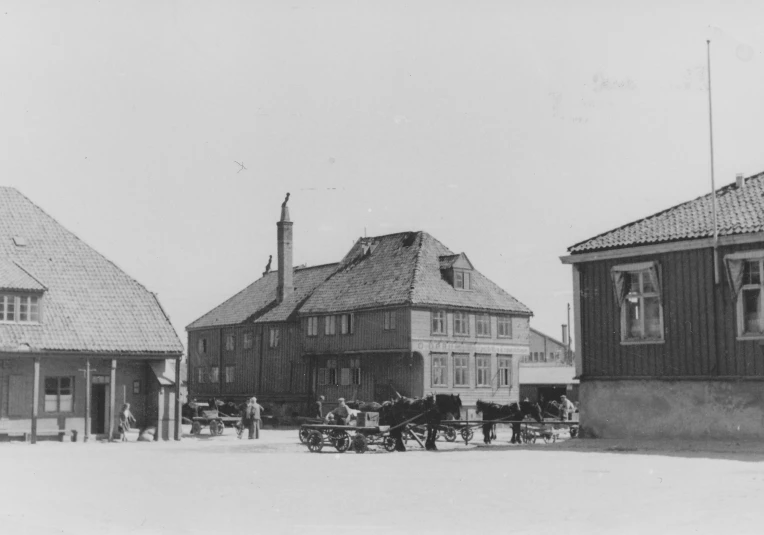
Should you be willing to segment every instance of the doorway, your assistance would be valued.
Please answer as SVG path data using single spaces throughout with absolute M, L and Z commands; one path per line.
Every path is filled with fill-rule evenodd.
M 106 420 L 106 411 L 107 385 L 103 384 L 92 384 L 91 389 L 91 434 L 102 434 L 106 432 L 105 426 Z

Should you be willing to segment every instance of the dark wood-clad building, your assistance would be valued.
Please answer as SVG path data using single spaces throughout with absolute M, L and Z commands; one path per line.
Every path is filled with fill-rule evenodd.
M 183 347 L 155 295 L 87 245 L 13 188 L 0 187 L 0 440 L 28 436 L 33 443 L 39 438 L 58 438 L 73 431 L 86 440 L 90 436 L 113 437 L 118 419 L 117 412 L 123 403 L 130 403 L 139 427 L 157 426 L 156 438 L 180 438 L 176 382 Z
M 331 403 L 338 398 L 385 401 L 396 392 L 408 396 L 421 396 L 431 391 L 460 393 L 465 406 L 472 406 L 477 398 L 506 403 L 519 397 L 517 365 L 528 354 L 530 310 L 477 271 L 464 254 L 454 254 L 426 232 L 410 232 L 359 239 L 339 263 L 313 267 L 292 268 L 291 225 L 288 208 L 284 204 L 277 228 L 279 271 L 267 272 L 250 286 L 189 325 L 189 397 L 238 398 L 255 395 L 278 416 L 304 411 L 308 402 L 321 394 Z
M 718 220 L 718 239 L 714 238 L 713 195 L 704 196 L 572 246 L 562 261 L 573 266 L 577 368 L 580 374 L 580 411 L 583 432 L 593 436 L 764 437 L 764 356 L 761 345 L 764 338 L 764 198 L 764 175 L 757 175 L 719 189 L 716 193 Z

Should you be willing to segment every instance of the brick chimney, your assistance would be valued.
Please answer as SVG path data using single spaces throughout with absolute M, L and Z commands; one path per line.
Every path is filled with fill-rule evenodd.
M 280 303 L 291 296 L 294 290 L 293 277 L 293 248 L 292 227 L 293 223 L 290 220 L 287 204 L 290 194 L 287 193 L 281 209 L 281 216 L 280 220 L 277 224 L 277 236 L 278 274 L 277 301 Z

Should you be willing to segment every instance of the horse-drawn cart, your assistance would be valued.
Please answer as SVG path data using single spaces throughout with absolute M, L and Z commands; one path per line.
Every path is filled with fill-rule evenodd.
M 205 426 L 209 428 L 210 435 L 215 436 L 223 435 L 226 425 L 233 426 L 237 425 L 240 421 L 239 417 L 230 416 L 217 410 L 201 410 L 201 416 L 196 416 L 192 417 L 191 435 L 199 435 Z M 205 403 L 195 403 L 195 411 L 199 412 L 199 409 L 203 409 L 210 406 Z
M 350 449 L 358 453 L 364 453 L 369 450 L 370 445 L 382 446 L 386 451 L 393 451 L 395 447 L 395 441 L 389 434 L 390 426 L 361 427 L 341 425 L 315 424 L 303 424 L 300 429 L 300 440 L 307 444 L 309 451 L 317 453 L 323 449 L 324 445 L 332 445 L 340 454 Z

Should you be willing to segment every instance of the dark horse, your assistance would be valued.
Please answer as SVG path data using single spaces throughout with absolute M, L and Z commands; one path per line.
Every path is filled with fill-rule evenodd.
M 427 428 L 427 436 L 424 447 L 428 450 L 437 450 L 435 443 L 441 421 L 446 418 L 460 418 L 461 400 L 458 395 L 440 394 L 439 395 L 413 399 L 404 397 L 383 403 L 379 409 L 380 417 L 380 425 L 388 425 L 392 427 L 390 434 L 396 441 L 396 451 L 406 451 L 402 438 L 404 429 L 403 423 L 415 417 L 412 423 L 417 424 L 425 424 Z
M 521 434 L 521 425 L 519 422 L 529 415 L 533 417 L 537 422 L 543 422 L 543 413 L 541 407 L 526 400 L 519 403 L 515 402 L 508 405 L 500 405 L 479 400 L 476 403 L 476 412 L 483 414 L 483 421 L 501 420 L 513 421 L 511 443 L 522 443 Z M 495 424 L 484 424 L 482 427 L 485 444 L 490 444 L 492 439 L 496 439 L 495 430 Z

